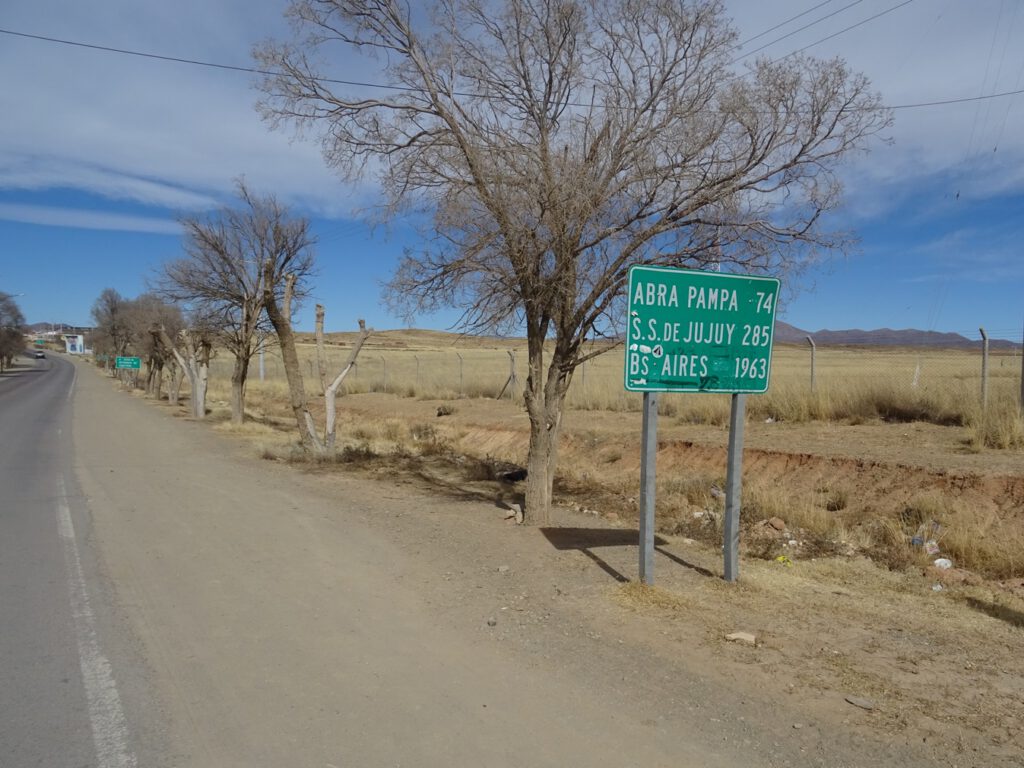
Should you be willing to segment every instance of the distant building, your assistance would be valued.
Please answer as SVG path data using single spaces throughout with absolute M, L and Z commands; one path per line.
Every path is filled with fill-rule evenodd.
M 85 354 L 85 344 L 83 335 L 73 334 L 64 334 L 64 338 L 67 354 Z

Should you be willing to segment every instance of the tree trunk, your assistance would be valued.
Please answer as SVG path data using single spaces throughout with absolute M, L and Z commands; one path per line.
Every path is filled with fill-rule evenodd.
M 570 351 L 556 346 L 546 371 L 544 365 L 544 340 L 547 332 L 544 328 L 532 329 L 528 327 L 528 359 L 529 373 L 524 394 L 530 425 L 524 517 L 524 523 L 532 525 L 545 525 L 549 523 L 562 413 L 571 375 L 562 369 L 571 356 Z
M 524 517 L 524 523 L 531 525 L 547 525 L 550 521 L 550 508 L 552 499 L 555 459 L 558 435 L 557 429 L 548 430 L 543 422 L 535 425 L 531 420 L 530 436 L 528 454 Z
M 243 424 L 244 417 L 245 392 L 249 360 L 243 355 L 238 354 L 235 358 L 231 381 L 232 388 L 231 395 L 232 423 L 237 424 Z
M 188 375 L 190 386 L 190 404 L 193 417 L 199 419 L 205 418 L 205 406 L 210 359 L 212 352 L 212 343 L 202 336 L 194 337 L 191 332 L 182 331 L 181 335 L 187 355 L 182 354 L 174 345 L 161 325 L 150 330 L 163 346 L 172 353 L 177 363 Z
M 157 361 L 154 366 L 151 379 L 148 383 L 148 395 L 159 401 L 162 395 L 162 389 L 164 366 L 162 361 Z
M 308 407 L 301 369 L 296 350 L 294 335 L 291 328 L 290 309 L 295 280 L 295 275 L 288 275 L 282 304 L 279 308 L 273 290 L 272 262 L 265 263 L 264 290 L 264 300 L 268 315 L 277 334 L 287 381 L 289 386 L 291 406 L 296 420 L 303 450 L 323 453 L 323 447 L 316 434 L 316 428 Z
M 194 366 L 194 372 L 190 370 L 190 382 L 192 389 L 191 397 L 192 413 L 193 417 L 197 419 L 201 419 L 205 418 L 205 406 L 208 381 L 208 364 L 204 364 L 200 361 L 190 361 L 192 366 Z
M 168 398 L 169 404 L 173 406 L 178 406 L 180 399 L 180 392 L 182 381 L 185 375 L 184 371 L 180 365 L 175 365 L 171 372 L 170 376 Z

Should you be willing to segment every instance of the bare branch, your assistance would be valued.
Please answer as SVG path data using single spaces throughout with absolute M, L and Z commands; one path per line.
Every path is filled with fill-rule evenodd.
M 407 253 L 387 288 L 391 305 L 413 314 L 451 305 L 461 309 L 460 326 L 477 331 L 526 330 L 530 365 L 524 400 L 531 419 L 530 472 L 552 477 L 554 450 L 539 437 L 557 435 L 561 406 L 575 367 L 591 354 L 580 352 L 585 340 L 607 332 L 621 302 L 629 267 L 635 263 L 699 269 L 715 263 L 738 271 L 779 273 L 799 268 L 823 250 L 850 246 L 849 234 L 828 229 L 826 214 L 840 204 L 839 164 L 866 146 L 892 119 L 866 81 L 841 62 L 794 56 L 775 62 L 761 60 L 738 72 L 731 66 L 736 37 L 720 0 L 506 0 L 440 0 L 429 16 L 401 0 L 296 0 L 289 11 L 300 36 L 293 44 L 266 43 L 256 53 L 264 67 L 282 73 L 264 80 L 261 112 L 273 125 L 287 124 L 319 134 L 325 161 L 347 179 L 373 173 L 381 183 L 390 216 L 415 211 L 431 222 L 424 246 Z M 379 54 L 390 90 L 379 98 L 353 97 L 320 78 L 312 60 L 342 49 Z

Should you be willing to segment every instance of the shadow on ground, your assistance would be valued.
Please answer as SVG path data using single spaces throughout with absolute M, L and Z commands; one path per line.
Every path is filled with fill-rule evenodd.
M 639 546 L 639 531 L 634 529 L 579 528 L 566 527 L 545 527 L 540 529 L 542 533 L 557 550 L 577 550 L 590 559 L 599 567 L 618 582 L 625 583 L 631 580 L 594 552 L 594 548 L 609 547 Z M 717 578 L 718 575 L 704 567 L 687 561 L 678 555 L 665 549 L 668 541 L 656 535 L 654 541 L 654 547 L 656 552 L 676 564 L 687 568 L 705 577 Z
M 993 618 L 1001 620 L 1015 627 L 1024 628 L 1024 613 L 1004 605 L 994 602 L 968 597 L 965 601 L 968 606 Z

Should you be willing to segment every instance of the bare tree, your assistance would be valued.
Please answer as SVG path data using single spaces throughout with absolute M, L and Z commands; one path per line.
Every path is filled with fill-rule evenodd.
M 94 324 L 94 330 L 91 335 L 91 342 L 96 353 L 106 356 L 109 370 L 111 358 L 124 355 L 128 350 L 131 343 L 132 333 L 126 318 L 130 300 L 124 298 L 119 292 L 112 288 L 105 288 L 92 306 L 91 313 Z
M 530 523 L 547 521 L 564 399 L 576 367 L 592 355 L 584 341 L 614 331 L 630 266 L 639 263 L 694 268 L 715 264 L 747 271 L 775 272 L 804 263 L 820 248 L 844 247 L 850 238 L 824 228 L 822 215 L 840 203 L 839 162 L 888 125 L 891 118 L 864 77 L 850 72 L 844 62 L 793 56 L 734 69 L 736 35 L 719 0 L 440 0 L 429 17 L 401 0 L 295 0 L 288 10 L 298 37 L 290 44 L 266 43 L 255 51 L 263 67 L 278 73 L 263 80 L 262 114 L 275 126 L 283 123 L 319 132 L 326 161 L 349 180 L 371 172 L 381 180 L 391 215 L 414 209 L 432 214 L 433 237 L 421 252 L 408 254 L 390 284 L 390 296 L 411 312 L 451 305 L 463 308 L 462 325 L 475 330 L 526 328 L 530 370 L 524 395 L 530 422 L 526 515 Z M 379 55 L 388 87 L 372 95 L 350 96 L 319 76 L 313 62 L 326 59 L 335 47 Z
M 193 418 L 204 419 L 206 414 L 206 397 L 209 373 L 209 366 L 213 353 L 213 333 L 201 327 L 182 329 L 177 335 L 177 344 L 171 338 L 164 327 L 158 325 L 151 328 L 150 332 L 155 342 L 161 345 L 163 349 L 173 356 L 190 381 L 190 405 Z M 177 400 L 177 391 L 173 400 Z
M 308 220 L 294 216 L 272 196 L 257 196 L 240 180 L 235 184 L 241 207 L 225 207 L 210 216 L 185 218 L 185 256 L 164 265 L 159 282 L 161 293 L 173 299 L 182 302 L 203 318 L 206 325 L 218 330 L 218 341 L 234 358 L 231 405 L 233 422 L 242 424 L 248 368 L 260 335 L 267 330 L 264 308 L 264 264 L 269 260 L 272 265 L 272 285 L 280 292 L 286 272 L 296 275 L 295 291 L 301 296 L 313 267 L 312 238 Z
M 363 320 L 359 320 L 360 333 L 347 361 L 329 386 L 325 379 L 326 361 L 323 351 L 323 307 L 318 304 L 316 329 L 317 349 L 317 359 L 325 401 L 326 418 L 323 438 L 319 437 L 315 421 L 310 411 L 291 322 L 292 303 L 295 275 L 286 275 L 281 302 L 276 299 L 271 280 L 272 264 L 268 261 L 265 265 L 265 302 L 268 315 L 278 337 L 286 376 L 289 386 L 291 404 L 304 450 L 322 456 L 333 454 L 335 446 L 336 392 L 353 367 L 360 350 L 371 332 L 367 329 Z
M 13 296 L 0 291 L 0 372 L 13 365 L 14 357 L 25 349 L 25 340 L 23 334 L 23 328 L 25 324 L 25 318 L 18 304 Z
M 169 303 L 154 293 L 145 293 L 132 300 L 125 300 L 122 313 L 123 323 L 129 334 L 131 350 L 143 359 L 146 365 L 145 388 L 148 396 L 161 399 L 165 366 L 170 369 L 172 383 L 177 374 L 176 361 L 171 351 L 152 335 L 151 329 L 156 326 L 165 328 L 170 338 L 176 338 L 186 325 L 180 307 Z

